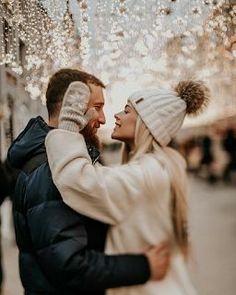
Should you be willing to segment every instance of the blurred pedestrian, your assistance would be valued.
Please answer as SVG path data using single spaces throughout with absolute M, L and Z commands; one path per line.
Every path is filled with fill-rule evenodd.
M 214 159 L 214 155 L 212 149 L 213 142 L 210 136 L 206 135 L 205 136 L 204 135 L 200 144 L 201 150 L 201 157 L 199 170 L 200 170 L 201 173 L 202 171 L 206 173 L 206 176 L 209 183 L 214 183 L 216 180 L 216 178 L 214 174 L 213 167 Z
M 9 188 L 8 179 L 7 179 L 3 163 L 1 161 L 0 163 L 0 206 L 1 206 L 4 200 L 9 194 Z M 0 294 L 1 294 L 3 279 L 3 271 L 2 262 L 1 237 L 1 229 L 0 231 Z M 1 215 L 0 217 L 0 226 L 1 224 Z
M 1 206 L 5 199 L 8 197 L 12 198 L 14 191 L 15 185 L 18 175 L 18 171 L 12 168 L 8 161 L 6 159 L 4 162 L 0 161 L 0 206 Z M 0 217 L 0 290 L 2 289 L 2 285 L 4 276 L 2 263 L 1 236 L 1 215 Z M 1 290 L 0 293 L 1 295 Z
M 231 128 L 227 130 L 226 135 L 222 143 L 223 148 L 226 152 L 228 156 L 228 162 L 225 167 L 223 173 L 223 179 L 225 182 L 229 182 L 231 177 L 231 175 L 234 171 L 236 174 L 236 137 L 234 129 L 231 129 Z

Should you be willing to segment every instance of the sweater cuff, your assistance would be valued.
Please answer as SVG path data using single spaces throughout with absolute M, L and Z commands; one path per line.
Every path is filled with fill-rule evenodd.
M 59 129 L 63 129 L 71 132 L 79 133 L 80 129 L 77 123 L 73 121 L 67 120 L 61 120 L 63 121 L 59 122 Z

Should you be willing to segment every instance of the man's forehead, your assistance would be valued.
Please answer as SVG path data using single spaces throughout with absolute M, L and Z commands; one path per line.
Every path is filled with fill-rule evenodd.
M 93 84 L 88 85 L 90 86 L 91 92 L 91 96 L 90 101 L 95 104 L 95 103 L 98 104 L 104 104 L 104 100 L 103 89 L 101 86 L 99 86 Z
M 88 83 L 89 86 L 92 91 L 98 91 L 102 89 L 103 88 L 99 85 L 97 85 L 90 83 Z

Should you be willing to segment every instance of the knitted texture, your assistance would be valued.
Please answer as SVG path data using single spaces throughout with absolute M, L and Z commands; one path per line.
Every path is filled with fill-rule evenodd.
M 162 146 L 166 146 L 181 127 L 186 114 L 186 104 L 183 100 L 178 97 L 176 92 L 170 90 L 162 89 L 154 89 L 150 90 L 139 91 L 130 96 L 128 100 L 133 106 L 149 130 L 152 135 L 158 143 Z
M 88 86 L 81 82 L 77 81 L 71 83 L 68 88 L 64 96 L 63 101 L 62 107 L 59 118 L 59 128 L 74 132 L 78 132 L 82 130 L 87 124 L 90 118 L 90 117 L 86 112 L 90 95 L 90 91 Z

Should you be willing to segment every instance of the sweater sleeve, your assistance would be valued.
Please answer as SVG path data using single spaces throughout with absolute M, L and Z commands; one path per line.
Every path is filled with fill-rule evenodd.
M 110 167 L 96 166 L 92 165 L 83 136 L 79 134 L 57 129 L 50 132 L 46 139 L 46 145 L 49 163 L 52 173 L 54 182 L 59 190 L 65 203 L 76 211 L 91 218 L 96 219 L 105 223 L 114 225 L 122 221 L 128 215 L 131 208 L 135 201 L 140 199 L 144 195 L 142 182 L 143 178 L 142 170 L 139 164 L 134 162 L 132 164 L 122 165 L 115 167 Z

